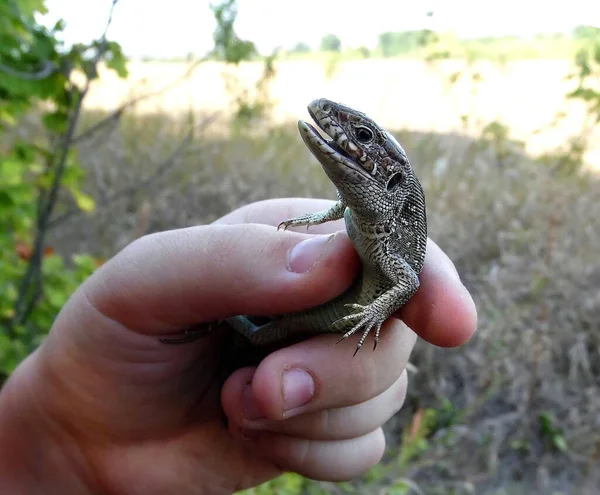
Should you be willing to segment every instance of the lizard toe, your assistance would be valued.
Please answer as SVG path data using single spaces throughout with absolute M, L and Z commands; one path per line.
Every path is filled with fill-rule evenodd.
M 364 311 L 366 308 L 365 306 L 357 303 L 348 303 L 350 304 L 345 304 L 344 307 L 352 309 L 355 309 L 360 311 Z

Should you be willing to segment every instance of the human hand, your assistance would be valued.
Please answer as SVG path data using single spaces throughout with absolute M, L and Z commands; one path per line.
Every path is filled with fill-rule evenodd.
M 226 332 L 216 332 L 187 345 L 164 345 L 157 338 L 202 323 L 237 314 L 274 314 L 304 309 L 324 302 L 343 292 L 351 283 L 360 265 L 356 253 L 344 232 L 331 237 L 313 235 L 343 230 L 343 222 L 334 222 L 312 228 L 310 234 L 275 230 L 280 220 L 326 207 L 330 202 L 319 200 L 281 199 L 252 204 L 235 211 L 211 225 L 154 234 L 133 242 L 82 284 L 62 310 L 44 344 L 19 366 L 0 393 L 0 493 L 108 493 L 113 494 L 228 493 L 262 483 L 288 469 L 316 479 L 345 480 L 359 475 L 380 460 L 385 446 L 381 426 L 402 406 L 407 386 L 405 367 L 417 336 L 394 318 L 386 322 L 376 353 L 366 347 L 353 358 L 354 338 L 334 346 L 340 335 L 321 335 L 270 354 L 257 368 L 243 368 L 231 374 L 220 391 L 217 376 L 221 347 L 227 343 Z M 464 344 L 476 329 L 476 311 L 451 262 L 434 243 L 430 241 L 420 289 L 399 315 L 419 336 L 436 345 L 448 347 Z

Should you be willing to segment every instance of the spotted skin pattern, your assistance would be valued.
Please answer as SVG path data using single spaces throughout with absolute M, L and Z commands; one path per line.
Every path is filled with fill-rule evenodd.
M 426 252 L 427 236 L 426 207 L 424 193 L 403 149 L 393 136 L 364 114 L 341 104 L 325 99 L 317 99 L 308 106 L 309 113 L 326 138 L 307 122 L 299 121 L 298 126 L 301 137 L 338 191 L 338 201 L 327 210 L 303 215 L 281 222 L 281 228 L 316 225 L 344 218 L 347 232 L 361 259 L 362 269 L 360 275 L 347 291 L 331 301 L 305 311 L 278 316 L 262 325 L 255 324 L 251 317 L 239 316 L 227 319 L 227 323 L 256 346 L 267 346 L 294 336 L 327 333 L 340 333 L 343 340 L 358 332 L 362 333 L 354 354 L 363 346 L 369 334 L 374 334 L 374 349 L 378 344 L 382 323 L 407 303 L 419 288 L 419 275 L 422 270 Z M 189 340 L 195 337 L 187 333 Z

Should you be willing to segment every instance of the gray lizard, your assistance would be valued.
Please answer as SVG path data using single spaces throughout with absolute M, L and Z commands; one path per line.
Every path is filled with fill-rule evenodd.
M 336 298 L 324 304 L 304 311 L 277 316 L 260 326 L 254 323 L 251 317 L 239 316 L 226 319 L 227 323 L 256 346 L 267 346 L 294 336 L 327 333 L 342 333 L 342 341 L 357 332 L 363 331 L 354 354 L 361 348 L 370 332 L 374 331 L 374 349 L 378 343 L 381 325 L 414 295 L 419 287 L 419 274 L 422 269 L 426 252 L 427 237 L 426 208 L 424 193 L 403 149 L 393 136 L 364 114 L 346 106 L 324 99 L 317 99 L 308 105 L 308 111 L 317 125 L 330 139 L 326 139 L 309 123 L 299 120 L 298 127 L 302 138 L 338 191 L 338 201 L 327 210 L 315 213 L 310 213 L 282 222 L 279 227 L 316 225 L 344 218 L 347 232 L 359 255 L 362 265 L 360 276 L 348 290 Z M 189 331 L 181 341 L 194 340 L 193 331 Z

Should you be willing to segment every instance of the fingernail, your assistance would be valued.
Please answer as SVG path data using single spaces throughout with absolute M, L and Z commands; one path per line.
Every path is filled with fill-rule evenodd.
M 289 270 L 296 273 L 306 273 L 321 259 L 326 251 L 328 246 L 335 236 L 335 233 L 328 236 L 316 236 L 302 241 L 295 245 L 290 251 L 288 255 L 288 261 L 287 265 Z
M 284 413 L 284 417 L 289 417 L 294 415 L 296 409 L 307 404 L 314 397 L 315 391 L 315 385 L 312 376 L 304 370 L 300 369 L 293 369 L 284 372 L 283 377 L 283 391 Z
M 251 386 L 247 385 L 244 390 L 243 395 L 243 413 L 244 419 L 249 420 L 257 420 L 264 418 L 258 407 L 253 394 Z

